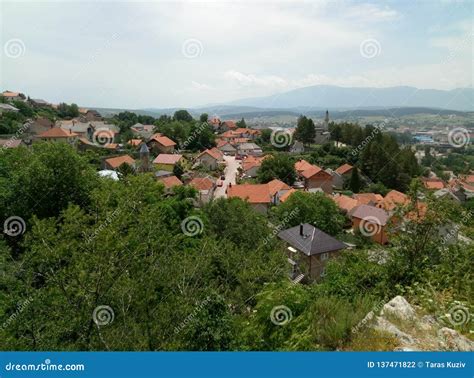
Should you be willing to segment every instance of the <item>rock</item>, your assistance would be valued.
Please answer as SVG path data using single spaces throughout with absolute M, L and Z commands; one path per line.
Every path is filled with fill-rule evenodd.
M 420 351 L 420 349 L 407 347 L 398 347 L 393 350 L 395 351 L 409 352 L 416 351 Z
M 412 320 L 416 317 L 415 311 L 412 306 L 408 303 L 404 297 L 400 296 L 397 296 L 391 300 L 386 304 L 384 306 L 382 310 L 381 315 L 392 315 L 402 320 Z
M 417 340 L 408 334 L 404 332 L 399 329 L 393 324 L 384 318 L 382 317 L 376 317 L 376 321 L 374 327 L 375 330 L 389 333 L 396 337 L 402 345 L 401 348 L 405 345 L 411 345 L 416 344 Z
M 474 342 L 465 337 L 461 335 L 456 331 L 446 327 L 442 327 L 438 332 L 438 340 L 440 348 L 445 350 L 458 351 L 474 351 Z
M 423 330 L 428 331 L 432 330 L 437 324 L 436 318 L 434 316 L 430 315 L 426 315 L 422 317 L 420 321 L 420 326 Z

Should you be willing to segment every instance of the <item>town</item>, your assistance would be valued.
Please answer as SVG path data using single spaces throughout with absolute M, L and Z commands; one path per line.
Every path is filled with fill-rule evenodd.
M 54 104 L 6 89 L 0 96 L 0 142 L 2 182 L 2 218 L 4 222 L 2 263 L 10 267 L 8 279 L 26 291 L 30 278 L 59 301 L 72 304 L 80 313 L 71 329 L 67 326 L 52 344 L 34 330 L 45 314 L 32 315 L 31 323 L 9 325 L 4 347 L 34 348 L 110 348 L 220 350 L 233 348 L 266 349 L 291 349 L 292 331 L 282 327 L 291 321 L 305 325 L 308 308 L 321 315 L 327 311 L 342 312 L 347 318 L 334 329 L 323 319 L 318 332 L 297 349 L 392 350 L 474 350 L 470 327 L 472 288 L 474 181 L 474 157 L 470 141 L 473 128 L 445 125 L 446 137 L 437 144 L 418 133 L 403 140 L 379 123 L 372 125 L 332 121 L 328 110 L 320 120 L 301 115 L 288 127 L 253 127 L 244 119 L 229 119 L 205 112 L 195 119 L 186 109 L 155 117 L 124 111 L 104 116 L 97 110 L 64 103 Z M 172 317 L 175 302 L 188 321 L 173 336 L 154 330 L 141 340 L 126 330 L 134 316 L 119 308 L 145 299 L 144 309 L 159 307 L 166 298 L 174 299 L 165 308 Z M 100 297 L 108 306 L 93 308 L 99 332 L 80 329 L 89 307 Z M 109 322 L 122 315 L 127 326 L 104 336 Z M 414 337 L 407 334 L 407 322 L 419 322 L 425 334 Z M 231 322 L 253 324 L 236 342 L 233 335 L 242 326 Z M 205 299 L 193 312 L 189 303 L 205 294 Z M 421 319 L 421 305 L 438 313 Z M 26 305 L 14 314 L 36 310 Z M 127 291 L 113 289 L 117 279 Z M 95 296 L 83 303 L 79 293 Z M 210 336 L 202 334 L 206 327 L 212 327 Z M 98 280 L 95 289 L 85 281 Z M 276 328 L 268 331 L 267 318 Z M 23 270 L 12 275 L 19 263 Z M 274 295 L 284 302 L 274 304 Z M 159 334 L 170 342 L 156 340 Z M 141 290 L 145 298 L 136 297 Z

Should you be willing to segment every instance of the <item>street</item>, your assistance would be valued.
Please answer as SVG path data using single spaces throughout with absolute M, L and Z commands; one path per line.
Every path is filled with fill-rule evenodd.
M 214 196 L 216 198 L 223 197 L 227 197 L 225 192 L 227 187 L 231 182 L 234 186 L 236 183 L 236 178 L 238 171 L 239 166 L 240 168 L 241 162 L 235 158 L 235 156 L 223 156 L 226 163 L 226 167 L 224 172 L 225 176 L 225 179 L 223 183 L 222 187 L 217 187 L 215 191 Z

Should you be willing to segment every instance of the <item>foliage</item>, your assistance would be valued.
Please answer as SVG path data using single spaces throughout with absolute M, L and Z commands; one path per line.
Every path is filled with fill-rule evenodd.
M 329 198 L 324 194 L 320 193 L 312 193 L 299 191 L 292 194 L 285 202 L 278 205 L 275 209 L 276 216 L 282 221 L 292 212 L 297 211 L 297 216 L 289 219 L 285 225 L 287 227 L 295 226 L 301 223 L 309 223 L 329 234 L 336 235 L 342 231 L 342 227 L 344 223 L 344 218 L 340 213 L 338 208 L 334 201 Z
M 296 179 L 296 171 L 294 167 L 294 162 L 288 155 L 284 154 L 274 154 L 269 157 L 265 158 L 257 172 L 257 178 L 259 182 L 264 183 L 268 182 L 274 179 L 278 179 L 288 184 L 288 185 L 292 185 Z
M 314 123 L 312 119 L 305 116 L 300 116 L 297 122 L 297 126 L 294 135 L 295 139 L 300 141 L 307 145 L 313 143 L 316 135 Z

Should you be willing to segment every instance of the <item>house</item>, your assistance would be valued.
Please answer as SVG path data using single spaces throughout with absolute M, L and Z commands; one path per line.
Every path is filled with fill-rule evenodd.
M 384 198 L 379 194 L 371 193 L 356 193 L 358 194 L 353 194 L 353 198 L 357 200 L 358 204 L 362 204 L 366 205 L 375 206 L 382 202 Z
M 133 168 L 135 168 L 135 161 L 131 156 L 127 155 L 121 155 L 123 156 L 119 156 L 111 158 L 105 159 L 104 162 L 105 169 L 114 170 L 118 169 L 122 164 L 127 164 L 131 166 Z
M 132 147 L 138 147 L 143 143 L 142 139 L 132 139 L 128 141 L 127 140 L 127 144 Z
M 162 170 L 164 170 L 172 172 L 173 170 L 175 165 L 179 162 L 183 162 L 184 160 L 183 155 L 177 154 L 160 154 L 154 159 L 153 163 L 157 169 Z
M 9 139 L 0 139 L 0 152 L 2 149 L 17 148 L 21 146 L 25 146 L 25 143 L 20 139 L 13 137 Z
M 383 245 L 387 243 L 388 239 L 386 231 L 388 221 L 390 217 L 389 213 L 382 209 L 376 207 L 362 204 L 356 207 L 352 212 L 352 227 L 355 232 L 360 232 L 363 236 L 371 237 L 373 241 Z
M 312 164 L 310 167 L 300 173 L 300 177 L 304 180 L 304 187 L 307 189 L 320 188 L 326 193 L 332 193 L 332 176 L 321 168 Z
M 262 150 L 259 146 L 254 143 L 242 143 L 237 146 L 237 153 L 242 156 L 244 155 L 249 156 L 247 155 L 257 156 L 261 156 L 263 152 L 262 151 Z
M 257 176 L 257 172 L 261 165 L 264 158 L 265 157 L 259 157 L 249 156 L 243 160 L 242 163 L 242 172 L 244 177 L 253 178 Z
M 209 202 L 213 197 L 216 185 L 215 186 L 215 182 L 208 177 L 196 177 L 191 180 L 188 185 L 194 187 L 198 192 L 198 199 L 200 204 L 204 204 Z
M 9 112 L 13 112 L 15 113 L 19 111 L 19 109 L 9 104 L 4 103 L 0 103 L 0 116 L 2 113 Z
M 51 105 L 51 104 L 44 100 L 40 99 L 30 99 L 29 101 L 31 105 L 37 108 L 41 108 L 50 107 Z
M 296 161 L 294 167 L 298 174 L 300 174 L 304 171 L 312 167 L 312 164 L 311 164 L 305 160 L 301 159 L 303 160 Z
M 1 95 L 2 96 L 8 101 L 24 101 L 26 97 L 25 96 L 25 95 L 21 93 L 8 91 L 4 91 Z
M 394 210 L 397 206 L 402 206 L 408 204 L 410 200 L 409 200 L 408 196 L 403 193 L 400 192 L 395 190 L 391 190 L 376 206 L 377 207 L 385 210 L 390 212 Z
M 304 144 L 300 141 L 295 141 L 291 147 L 290 148 L 289 152 L 292 153 L 296 154 L 303 153 L 305 149 L 304 148 Z
M 214 116 L 209 119 L 208 118 L 208 122 L 214 129 L 218 129 L 220 126 L 221 122 L 219 118 L 220 117 Z
M 88 121 L 101 121 L 104 119 L 103 118 L 100 113 L 96 110 L 90 109 L 80 109 L 80 112 L 84 118 Z
M 207 169 L 212 170 L 216 170 L 218 167 L 219 163 L 223 162 L 223 154 L 221 151 L 214 147 L 214 148 L 203 151 L 197 156 L 195 161 L 199 164 Z
M 38 135 L 37 138 L 38 139 L 45 141 L 60 142 L 64 142 L 72 144 L 76 144 L 79 135 L 71 131 L 68 131 L 58 127 L 54 127 L 49 129 L 46 131 Z
M 354 167 L 351 165 L 346 163 L 336 169 L 335 171 L 346 179 L 350 178 L 352 171 Z
M 422 178 L 421 180 L 425 188 L 429 190 L 438 190 L 446 188 L 444 183 L 441 179 L 437 178 Z
M 345 180 L 344 180 L 343 176 L 336 172 L 336 171 L 329 168 L 328 167 L 325 171 L 332 176 L 332 178 L 333 188 L 336 190 L 342 190 L 344 187 Z
M 172 175 L 167 177 L 160 178 L 157 180 L 163 184 L 165 188 L 165 192 L 169 193 L 171 192 L 173 187 L 180 186 L 184 185 L 183 184 L 176 176 Z
M 295 279 L 298 275 L 303 274 L 311 280 L 318 280 L 325 276 L 325 268 L 328 261 L 333 258 L 338 256 L 341 250 L 345 249 L 346 245 L 342 242 L 336 239 L 317 228 L 307 223 L 278 232 L 278 237 L 290 245 L 288 248 L 288 260 L 291 265 L 291 278 Z
M 232 156 L 236 154 L 237 150 L 231 143 L 227 141 L 222 140 L 217 143 L 217 148 L 225 155 L 230 155 Z
M 275 179 L 265 184 L 252 184 L 230 185 L 227 189 L 227 194 L 228 198 L 232 198 L 237 197 L 250 203 L 251 206 L 257 211 L 263 213 L 267 212 L 271 205 L 277 205 L 280 201 L 280 197 L 292 188 L 280 180 Z
M 23 126 L 27 129 L 26 133 L 28 133 L 31 138 L 35 138 L 40 134 L 54 127 L 54 122 L 53 122 L 49 119 L 45 117 L 39 117 L 33 120 L 28 120 Z
M 337 194 L 332 197 L 332 198 L 343 214 L 350 216 L 353 209 L 359 205 L 360 204 L 357 200 L 346 195 L 341 194 Z
M 461 203 L 465 202 L 466 198 L 465 199 L 466 195 L 460 190 L 456 191 L 448 188 L 444 188 L 438 190 L 434 192 L 434 196 L 437 198 L 441 198 L 451 200 L 457 203 Z
M 233 130 L 237 129 L 237 127 L 236 122 L 232 120 L 227 120 L 229 121 L 223 121 L 220 126 L 221 130 L 225 131 L 229 130 Z
M 297 192 L 297 190 L 293 188 L 289 189 L 291 190 L 284 191 L 286 192 L 280 196 L 279 201 L 281 203 L 285 202 L 293 193 Z
M 168 154 L 173 153 L 175 148 L 176 144 L 174 141 L 167 137 L 159 133 L 157 133 L 152 136 L 147 143 L 147 144 L 151 151 L 157 152 L 163 154 Z
M 140 123 L 137 123 L 132 126 L 131 126 L 130 130 L 136 135 L 146 140 L 150 139 L 156 126 L 152 125 L 144 125 Z

